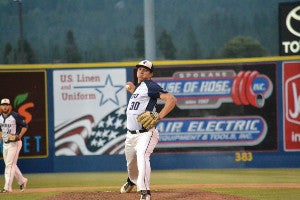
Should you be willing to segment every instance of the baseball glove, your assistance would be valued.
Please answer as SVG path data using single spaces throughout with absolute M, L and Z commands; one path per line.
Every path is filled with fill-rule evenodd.
M 19 140 L 19 136 L 18 135 L 8 134 L 8 142 L 15 142 Z
M 158 123 L 159 119 L 159 116 L 157 112 L 154 112 L 146 111 L 144 112 L 137 117 L 137 119 L 142 125 L 142 126 L 148 130 L 149 130 L 154 127 L 156 127 L 154 126 Z

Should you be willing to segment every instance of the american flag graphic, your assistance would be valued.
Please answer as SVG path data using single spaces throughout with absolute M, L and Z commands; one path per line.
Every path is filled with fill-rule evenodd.
M 55 156 L 65 156 L 88 155 L 117 154 L 124 154 L 124 144 L 126 133 L 126 105 L 113 111 L 100 120 L 97 124 L 95 124 L 93 115 L 86 115 L 74 120 L 69 121 L 55 127 Z

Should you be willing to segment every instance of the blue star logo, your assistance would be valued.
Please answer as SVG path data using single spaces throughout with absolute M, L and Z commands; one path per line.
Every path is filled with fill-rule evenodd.
M 97 86 L 99 87 L 95 89 L 102 94 L 100 102 L 100 106 L 104 105 L 106 102 L 111 101 L 117 105 L 119 105 L 119 100 L 117 96 L 117 93 L 121 91 L 124 87 L 125 86 L 119 85 L 113 85 L 113 83 L 109 74 L 106 78 L 104 86 Z
M 117 105 L 119 105 L 119 100 L 117 94 L 125 87 L 121 85 L 114 85 L 110 76 L 109 74 L 106 78 L 105 83 L 104 85 L 96 86 L 77 86 L 73 88 L 93 88 L 101 94 L 100 105 L 101 106 L 105 104 L 106 102 L 110 101 Z

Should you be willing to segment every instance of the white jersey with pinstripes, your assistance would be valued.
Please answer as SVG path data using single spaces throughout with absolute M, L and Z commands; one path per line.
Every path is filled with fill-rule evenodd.
M 14 134 L 19 135 L 20 132 L 22 127 L 28 128 L 28 126 L 22 116 L 17 113 L 13 111 L 12 111 L 9 116 L 5 117 L 4 116 L 3 114 L 0 114 L 0 131 L 1 131 L 3 135 L 2 136 L 4 142 L 7 142 L 8 140 L 8 134 Z
M 145 111 L 156 111 L 156 108 L 157 100 L 160 96 L 161 93 L 166 93 L 158 84 L 150 80 L 146 80 L 146 81 L 141 82 L 136 88 L 129 101 L 127 109 L 127 129 L 132 131 L 133 130 L 140 130 L 144 128 L 142 126 L 137 120 L 138 115 L 139 115 Z

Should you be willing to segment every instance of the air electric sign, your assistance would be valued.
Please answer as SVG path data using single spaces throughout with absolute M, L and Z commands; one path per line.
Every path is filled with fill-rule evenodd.
M 279 6 L 279 23 L 280 44 L 279 52 L 280 50 L 280 55 L 300 55 L 300 2 L 292 3 L 280 3 Z

